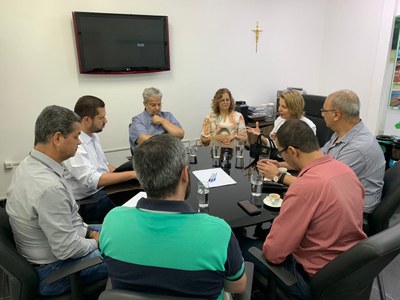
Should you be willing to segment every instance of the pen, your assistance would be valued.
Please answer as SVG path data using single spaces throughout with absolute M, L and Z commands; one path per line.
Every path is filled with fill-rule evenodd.
M 212 182 L 216 181 L 217 173 L 214 173 L 214 177 L 212 181 Z
M 215 173 L 212 173 L 208 181 L 208 182 L 212 182 L 213 180 L 213 178 Z
M 210 181 L 210 183 L 215 181 L 217 174 L 218 173 L 212 173 L 208 181 L 209 183 Z

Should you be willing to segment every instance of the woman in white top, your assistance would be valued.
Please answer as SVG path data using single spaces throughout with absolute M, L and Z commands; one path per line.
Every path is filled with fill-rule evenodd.
M 293 90 L 289 90 L 281 93 L 280 95 L 278 111 L 280 116 L 274 121 L 274 126 L 270 134 L 271 139 L 275 139 L 276 133 L 280 127 L 286 120 L 291 119 L 299 119 L 307 123 L 316 135 L 316 125 L 309 119 L 304 116 L 304 100 L 302 96 L 299 92 Z M 256 135 L 261 135 L 258 122 L 256 122 L 256 128 L 248 128 L 247 131 Z M 268 141 L 264 136 L 261 136 L 262 141 L 267 145 Z

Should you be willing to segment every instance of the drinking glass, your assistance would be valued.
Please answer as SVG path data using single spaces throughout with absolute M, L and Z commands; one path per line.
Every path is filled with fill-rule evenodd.
M 244 142 L 245 141 L 237 140 L 236 145 L 236 158 L 243 158 L 244 152 Z
M 192 164 L 196 164 L 197 162 L 197 145 L 195 140 L 190 142 L 189 151 L 189 162 Z
M 251 174 L 251 188 L 252 196 L 260 196 L 262 191 L 263 179 L 263 175 L 256 170 Z
M 219 143 L 213 143 L 212 146 L 212 155 L 214 159 L 219 159 L 221 154 L 221 147 Z
M 260 154 L 259 157 L 259 161 L 264 160 L 268 160 L 269 158 L 269 154 Z
M 198 181 L 197 193 L 197 197 L 199 208 L 207 208 L 209 205 L 209 183 L 204 181 L 200 181 L 199 183 Z

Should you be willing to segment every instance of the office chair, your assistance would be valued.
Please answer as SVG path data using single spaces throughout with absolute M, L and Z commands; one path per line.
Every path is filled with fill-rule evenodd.
M 108 289 L 101 293 L 99 300 L 148 300 L 152 299 L 165 300 L 172 300 L 195 299 L 202 299 L 204 298 L 199 298 L 171 296 L 162 295 L 145 293 L 137 292 L 129 290 L 117 289 L 111 289 L 111 285 L 109 280 L 109 284 L 107 285 Z M 245 262 L 245 271 L 247 278 L 246 289 L 244 293 L 240 294 L 234 294 L 233 299 L 236 300 L 250 300 L 251 298 L 252 287 L 254 268 L 254 264 L 250 262 Z
M 305 117 L 311 120 L 315 124 L 317 129 L 316 131 L 316 135 L 318 139 L 320 147 L 324 146 L 325 144 L 330 138 L 333 133 L 331 129 L 326 126 L 324 119 L 321 114 L 321 109 L 323 105 L 326 98 L 325 96 L 303 94 L 305 105 Z
M 23 257 L 19 254 L 16 248 L 11 227 L 9 222 L 9 218 L 4 208 L 0 208 L 0 267 L 8 277 L 9 283 L 9 288 L 10 300 L 16 300 L 49 299 L 57 300 L 76 299 L 97 299 L 98 295 L 104 290 L 106 284 L 106 280 L 100 281 L 84 287 L 80 283 L 79 276 L 79 272 L 84 269 L 102 262 L 100 258 L 84 261 L 53 273 L 47 278 L 47 282 L 51 283 L 63 277 L 69 276 L 71 279 L 71 292 L 56 296 L 43 296 L 38 293 L 39 285 L 39 281 L 37 273 L 34 267 Z
M 130 133 L 130 128 L 132 124 L 133 123 L 129 123 L 128 128 L 128 138 Z M 132 158 L 133 154 L 133 150 L 131 146 L 129 145 L 131 153 L 131 157 L 130 158 Z M 129 158 L 127 159 L 129 160 Z
M 388 228 L 390 219 L 393 215 L 400 205 L 400 162 L 397 162 L 394 166 L 386 170 L 384 178 L 384 184 L 382 192 L 381 202 L 370 215 L 366 223 L 364 223 L 364 232 L 369 236 L 376 234 Z M 382 276 L 378 273 L 377 280 L 378 286 L 381 299 L 386 299 L 386 295 L 382 278 Z
M 188 299 L 188 298 L 182 297 L 167 296 L 163 295 L 144 293 L 137 292 L 129 290 L 115 289 L 110 289 L 101 293 L 99 300 L 149 300 L 153 299 L 164 300 L 179 300 Z M 202 299 L 200 298 L 190 298 L 191 299 Z
M 361 300 L 370 299 L 370 296 L 374 278 L 400 253 L 400 223 L 392 227 L 361 241 L 348 250 L 344 252 L 326 265 L 311 278 L 310 285 L 313 299 L 328 300 Z M 271 270 L 280 278 L 289 285 L 293 284 L 297 280 L 282 267 L 268 263 L 265 259 L 261 250 L 255 247 L 253 247 L 248 250 Z M 294 299 L 278 288 L 283 296 L 277 299 Z M 268 279 L 274 288 L 275 277 L 272 274 Z M 281 295 L 277 293 L 273 297 L 267 299 L 276 299 L 276 295 Z M 259 273 L 255 272 L 255 276 Z
M 400 160 L 392 167 L 385 171 L 384 182 L 381 199 L 380 203 L 370 215 L 368 219 L 368 222 L 364 228 L 365 233 L 369 236 L 373 235 L 382 231 L 389 227 L 389 220 L 400 205 Z

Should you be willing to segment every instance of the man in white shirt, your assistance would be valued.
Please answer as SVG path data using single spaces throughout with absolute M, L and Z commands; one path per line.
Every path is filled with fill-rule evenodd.
M 79 200 L 86 199 L 95 200 L 97 203 L 81 205 L 80 214 L 86 222 L 93 223 L 101 223 L 108 212 L 115 206 L 107 194 L 102 187 L 123 182 L 136 178 L 136 171 L 127 171 L 114 173 L 115 167 L 109 164 L 102 149 L 97 133 L 101 132 L 107 123 L 105 105 L 101 99 L 93 96 L 83 96 L 76 103 L 74 110 L 81 118 L 81 131 L 80 138 L 81 142 L 75 156 L 64 162 L 65 166 L 68 170 L 66 177 L 72 188 L 75 199 Z

